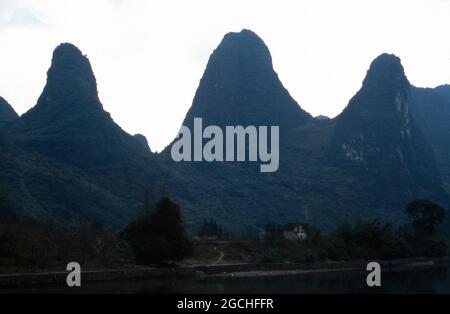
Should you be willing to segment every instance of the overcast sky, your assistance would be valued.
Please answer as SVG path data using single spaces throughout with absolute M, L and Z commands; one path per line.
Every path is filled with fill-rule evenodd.
M 80 48 L 90 59 L 97 79 L 101 101 L 117 123 L 130 133 L 141 133 L 147 136 L 153 150 L 161 150 L 174 138 L 191 103 L 209 56 L 227 32 L 248 28 L 256 32 L 266 43 L 271 51 L 275 68 L 285 86 L 304 109 L 314 115 L 324 114 L 333 117 L 339 114 L 359 88 L 371 61 L 382 52 L 393 53 L 401 57 L 409 80 L 417 86 L 435 86 L 450 82 L 450 0 L 376 0 L 372 1 L 352 0 L 269 1 L 259 0 L 181 0 L 177 1 L 115 0 L 0 0 L 0 95 L 7 99 L 21 115 L 34 105 L 44 85 L 53 50 L 60 42 L 71 42 Z

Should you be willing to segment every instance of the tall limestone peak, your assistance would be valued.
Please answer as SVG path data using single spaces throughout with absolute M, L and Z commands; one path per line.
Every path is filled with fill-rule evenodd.
M 83 103 L 94 102 L 98 105 L 101 106 L 98 100 L 97 86 L 95 77 L 93 73 L 91 65 L 87 57 L 83 55 L 81 51 L 75 46 L 69 43 L 65 43 L 58 46 L 54 51 L 51 66 L 47 74 L 47 85 L 42 96 L 49 102 L 56 102 L 60 100 L 67 100 L 67 96 L 71 99 L 77 100 L 78 104 L 82 105 Z M 76 96 L 82 95 L 83 99 L 77 99 Z
M 12 107 L 4 98 L 0 96 L 0 125 L 4 123 L 12 122 L 18 118 L 18 115 Z
M 405 74 L 400 58 L 390 54 L 382 54 L 373 61 L 363 82 L 362 88 L 350 102 L 347 107 L 341 115 L 341 120 L 345 119 L 345 117 L 354 115 L 363 120 L 367 119 L 372 120 L 381 119 L 393 119 L 402 120 L 406 131 L 409 124 L 409 94 L 410 84 Z
M 120 128 L 102 107 L 97 94 L 96 81 L 88 59 L 72 44 L 62 44 L 55 49 L 51 66 L 47 74 L 47 83 L 35 107 L 20 118 L 5 128 L 5 133 L 28 162 L 22 162 L 20 158 L 14 166 L 16 173 L 24 174 L 15 176 L 17 186 L 23 187 L 24 193 L 17 193 L 20 201 L 27 192 L 36 204 L 36 211 L 43 212 L 51 211 L 57 217 L 83 218 L 95 222 L 121 225 L 140 207 L 147 191 L 155 191 L 160 169 L 156 165 L 156 156 L 144 145 Z
M 75 46 L 69 43 L 63 43 L 54 50 L 51 67 L 48 72 L 47 89 L 50 93 L 52 87 L 63 88 L 57 96 L 68 96 L 68 94 L 64 95 L 64 93 L 69 93 L 74 91 L 77 89 L 81 89 L 82 91 L 97 100 L 97 86 L 95 77 L 93 73 L 91 65 L 87 57 Z M 54 84 L 58 84 L 55 87 Z
M 347 107 L 336 120 L 336 126 L 333 139 L 333 156 L 340 165 L 359 173 L 369 175 L 378 185 L 387 184 L 396 185 L 392 190 L 407 197 L 411 195 L 420 195 L 418 191 L 441 191 L 441 182 L 436 163 L 435 157 L 431 147 L 411 118 L 410 109 L 410 84 L 405 74 L 400 59 L 394 55 L 382 54 L 373 61 L 360 90 L 351 100 Z
M 71 44 L 65 43 L 58 46 L 54 51 L 51 66 L 47 73 L 47 83 L 35 106 L 22 116 L 9 130 L 13 135 L 20 135 L 17 142 L 28 149 L 59 159 L 72 162 L 78 165 L 93 164 L 100 164 L 124 159 L 127 155 L 137 153 L 142 156 L 147 156 L 149 152 L 115 123 L 108 112 L 104 111 L 98 96 L 96 80 L 89 60 L 78 48 Z
M 396 89 L 406 88 L 410 85 L 405 75 L 404 69 L 401 63 L 401 59 L 395 55 L 391 54 L 384 53 L 376 58 L 372 62 L 362 85 L 367 88 L 371 87 L 380 89 L 381 87 L 388 88 L 389 90 Z
M 387 145 L 394 150 L 398 149 L 397 144 L 410 139 L 412 130 L 411 119 L 409 110 L 410 96 L 410 85 L 399 58 L 393 55 L 383 54 L 373 61 L 363 82 L 362 88 L 350 101 L 343 113 L 337 118 L 335 135 L 335 139 L 340 145 L 347 158 L 354 161 L 363 161 L 366 156 L 374 154 Z
M 84 114 L 89 111 L 103 111 L 102 106 L 98 97 L 97 86 L 96 80 L 90 63 L 87 57 L 74 45 L 67 43 L 62 43 L 54 50 L 51 65 L 47 73 L 47 80 L 46 85 L 35 107 L 33 108 L 23 116 L 23 120 L 36 126 L 56 123 L 56 120 L 63 119 L 63 117 Z
M 302 110 L 297 103 L 283 86 L 273 68 L 271 55 L 264 41 L 250 30 L 243 30 L 239 33 L 227 33 L 216 50 L 212 53 L 190 109 L 184 122 L 185 126 L 192 127 L 194 118 L 203 118 L 205 125 L 278 125 L 282 128 L 286 126 L 295 127 L 312 118 L 309 114 Z

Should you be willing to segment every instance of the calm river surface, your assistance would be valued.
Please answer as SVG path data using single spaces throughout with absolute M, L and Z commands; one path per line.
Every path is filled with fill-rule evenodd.
M 132 280 L 96 283 L 86 283 L 80 288 L 72 289 L 62 286 L 46 286 L 34 288 L 0 289 L 0 293 L 117 293 L 136 294 L 141 293 L 146 294 L 205 294 L 209 293 L 216 294 L 261 294 L 270 293 L 291 294 L 314 293 L 450 293 L 450 265 L 443 265 L 430 268 L 388 272 L 382 273 L 382 288 L 370 288 L 366 286 L 366 273 L 358 272 L 347 272 L 319 273 L 297 275 L 242 278 L 221 278 L 217 277 L 195 278 L 177 278 Z

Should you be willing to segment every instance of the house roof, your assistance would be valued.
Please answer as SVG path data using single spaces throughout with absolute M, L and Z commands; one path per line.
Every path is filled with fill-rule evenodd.
M 305 225 L 301 223 L 288 223 L 283 226 L 283 231 L 291 231 L 296 227 L 301 226 L 303 229 L 305 226 Z

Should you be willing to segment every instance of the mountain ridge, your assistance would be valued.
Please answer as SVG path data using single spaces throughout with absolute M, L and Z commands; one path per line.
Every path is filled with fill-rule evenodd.
M 155 200 L 162 195 L 171 195 L 181 206 L 189 230 L 195 230 L 202 221 L 213 219 L 231 231 L 238 233 L 261 229 L 269 222 L 283 223 L 302 221 L 330 230 L 341 220 L 382 219 L 387 222 L 400 223 L 406 219 L 402 207 L 413 198 L 428 197 L 444 202 L 448 200 L 444 194 L 436 161 L 426 133 L 410 112 L 411 103 L 417 102 L 398 56 L 382 54 L 372 62 L 361 88 L 338 117 L 324 120 L 314 118 L 302 109 L 285 88 L 274 70 L 269 49 L 255 33 L 245 30 L 227 34 L 211 56 L 183 124 L 192 127 L 193 118 L 202 117 L 205 125 L 280 125 L 280 170 L 270 175 L 259 173 L 259 163 L 174 163 L 168 149 L 159 154 L 152 153 L 144 136 L 126 134 L 104 109 L 98 97 L 96 81 L 89 60 L 72 44 L 62 44 L 55 49 L 46 85 L 34 108 L 2 128 L 0 136 L 0 186 L 5 186 L 20 216 L 30 216 L 38 220 L 56 219 L 60 223 L 91 221 L 119 228 L 139 213 L 144 204 Z M 438 92 L 447 94 L 445 87 Z

